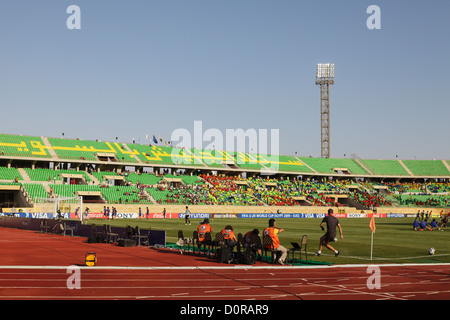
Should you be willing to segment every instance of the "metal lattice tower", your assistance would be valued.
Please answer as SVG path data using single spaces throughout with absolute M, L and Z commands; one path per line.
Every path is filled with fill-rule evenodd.
M 316 85 L 320 85 L 321 107 L 321 158 L 330 158 L 330 108 L 329 97 L 330 85 L 334 85 L 334 72 L 335 68 L 334 64 L 326 64 L 317 64 L 316 69 Z

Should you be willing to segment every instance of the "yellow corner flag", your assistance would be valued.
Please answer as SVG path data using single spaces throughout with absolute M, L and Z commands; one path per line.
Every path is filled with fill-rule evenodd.
M 376 228 L 374 218 L 374 214 L 372 214 L 372 216 L 371 220 L 369 224 L 370 230 L 371 228 L 372 233 L 375 233 Z

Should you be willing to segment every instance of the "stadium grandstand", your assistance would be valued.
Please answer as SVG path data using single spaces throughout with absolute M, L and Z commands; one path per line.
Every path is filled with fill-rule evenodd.
M 167 212 L 183 212 L 187 204 L 194 213 L 244 213 L 275 212 L 296 213 L 300 212 L 323 213 L 330 207 L 345 213 L 375 212 L 380 213 L 409 213 L 418 209 L 436 212 L 449 212 L 450 174 L 450 160 L 380 160 L 352 158 L 340 159 L 282 155 L 277 157 L 261 154 L 198 149 L 181 149 L 173 147 L 102 141 L 0 134 L 0 212 L 7 213 L 14 211 L 33 212 L 37 199 L 83 196 L 83 204 L 89 207 L 92 212 L 101 212 L 104 206 L 115 206 L 119 212 L 137 213 L 140 208 L 156 213 L 166 208 Z M 76 211 L 77 204 L 71 204 L 71 214 Z M 277 171 L 271 171 L 275 162 Z

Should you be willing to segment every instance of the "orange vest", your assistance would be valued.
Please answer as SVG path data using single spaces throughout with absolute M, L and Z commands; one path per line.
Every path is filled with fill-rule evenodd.
M 205 237 L 205 234 L 209 232 L 212 232 L 212 229 L 210 225 L 205 223 L 197 227 L 199 237 L 199 241 L 204 241 Z
M 231 230 L 224 229 L 220 232 L 224 235 L 224 240 L 235 240 L 235 235 L 233 231 Z
M 264 229 L 263 234 L 264 236 L 269 235 L 272 239 L 274 247 L 274 248 L 278 248 L 280 244 L 280 242 L 278 236 L 278 229 L 271 227 L 267 227 L 269 228 Z

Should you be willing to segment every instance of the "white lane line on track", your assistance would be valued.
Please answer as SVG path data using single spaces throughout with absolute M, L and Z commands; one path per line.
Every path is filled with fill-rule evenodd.
M 212 266 L 173 266 L 169 267 L 165 266 L 155 267 L 114 266 L 94 266 L 96 267 L 78 266 L 83 270 L 239 270 L 239 269 L 252 271 L 253 270 L 262 270 L 267 269 L 276 270 L 291 269 L 289 270 L 302 269 L 313 269 L 318 270 L 323 269 L 362 268 L 377 266 L 384 268 L 389 267 L 393 267 L 436 266 L 434 267 L 440 266 L 449 267 L 450 263 L 399 263 L 397 264 L 356 264 L 338 265 L 290 266 L 287 265 L 283 266 L 264 266 L 254 265 L 250 266 L 246 265 Z M 0 269 L 12 269 L 16 270 L 20 269 L 43 270 L 67 270 L 68 266 L 31 266 L 21 265 L 23 266 L 0 265 Z M 444 271 L 449 271 L 448 269 L 444 269 Z
M 14 295 L 12 296 L 0 296 L 0 300 L 11 299 L 30 299 L 37 300 L 35 299 L 56 300 L 71 300 L 75 299 L 88 300 L 102 300 L 125 299 L 133 299 L 131 300 L 140 299 L 159 299 L 163 300 L 172 299 L 186 299 L 186 295 L 168 295 L 154 296 L 156 295 L 148 296 L 122 295 L 105 295 L 91 296 L 73 295 L 61 296 L 41 295 L 37 296 L 23 295 Z M 239 295 L 235 294 L 231 295 L 208 295 L 207 299 L 223 299 L 223 298 L 232 300 L 247 299 L 255 299 L 262 300 L 282 298 L 287 295 L 276 295 L 270 294 L 256 295 L 252 293 L 245 295 Z M 189 295 L 189 300 L 205 300 L 205 295 Z
M 325 288 L 338 290 L 344 295 L 349 294 L 368 295 L 376 297 L 383 299 L 389 298 L 390 299 L 405 300 L 405 299 L 398 297 L 395 296 L 389 293 L 379 292 L 375 291 L 371 292 L 363 291 L 352 289 L 347 288 L 344 286 L 340 285 L 336 287 L 334 286 L 330 286 L 329 284 L 325 285 L 320 284 L 316 283 L 310 283 L 307 285 L 312 286 L 316 286 Z M 297 293 L 297 295 L 302 296 L 304 295 L 301 293 Z M 388 295 L 388 297 L 385 296 Z

